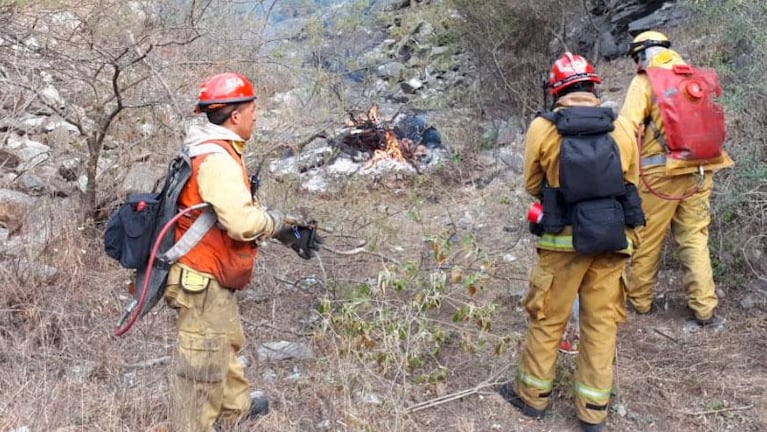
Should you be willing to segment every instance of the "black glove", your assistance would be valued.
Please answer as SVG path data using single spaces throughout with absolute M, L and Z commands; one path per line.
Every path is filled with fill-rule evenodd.
M 285 225 L 280 230 L 275 233 L 273 237 L 285 245 L 290 247 L 302 258 L 307 260 L 314 256 L 319 249 L 319 245 L 322 243 L 322 239 L 316 234 L 316 229 L 314 224 L 307 224 L 310 226 L 297 226 Z

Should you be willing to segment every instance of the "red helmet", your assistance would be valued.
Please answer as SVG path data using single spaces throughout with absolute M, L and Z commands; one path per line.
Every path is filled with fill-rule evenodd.
M 241 103 L 251 101 L 256 99 L 253 87 L 250 81 L 240 74 L 234 73 L 222 73 L 213 76 L 204 81 L 201 86 L 198 98 L 198 108 L 216 109 L 212 105 Z
M 601 83 L 600 77 L 594 73 L 593 67 L 584 57 L 566 51 L 553 65 L 549 74 L 548 85 L 552 95 L 555 95 L 565 88 L 577 82 L 589 81 L 595 83 Z

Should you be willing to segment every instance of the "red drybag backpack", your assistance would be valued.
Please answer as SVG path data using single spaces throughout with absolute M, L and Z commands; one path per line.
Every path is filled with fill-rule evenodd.
M 649 68 L 645 71 L 651 83 L 655 100 L 659 107 L 665 131 L 665 143 L 669 155 L 672 159 L 693 161 L 717 158 L 722 154 L 722 146 L 725 139 L 725 129 L 724 112 L 722 106 L 713 100 L 722 93 L 715 70 L 703 68 L 695 68 L 683 64 L 674 65 L 672 69 L 656 68 Z

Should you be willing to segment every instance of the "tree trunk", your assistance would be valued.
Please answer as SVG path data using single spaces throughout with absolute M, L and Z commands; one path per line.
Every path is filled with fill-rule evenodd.
M 88 156 L 88 160 L 86 168 L 87 184 L 86 186 L 85 199 L 82 216 L 83 222 L 89 219 L 94 220 L 96 213 L 96 179 L 101 147 L 101 141 L 96 133 L 87 138 Z

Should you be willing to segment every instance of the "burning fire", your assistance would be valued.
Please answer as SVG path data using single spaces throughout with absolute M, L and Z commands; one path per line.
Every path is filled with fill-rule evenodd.
M 375 150 L 371 160 L 385 159 L 387 157 L 399 162 L 408 162 L 402 153 L 401 144 L 392 130 L 388 129 L 385 132 L 385 137 L 386 147 L 382 150 Z
M 379 122 L 378 115 L 378 108 L 376 104 L 373 104 L 367 114 L 368 119 L 377 126 L 375 128 L 385 128 L 384 133 L 384 137 L 385 145 L 384 149 L 378 149 L 374 150 L 372 157 L 365 165 L 369 167 L 375 164 L 379 161 L 387 159 L 392 159 L 399 162 L 408 162 L 402 151 L 402 144 L 397 138 L 393 130 L 390 126 L 384 126 Z

